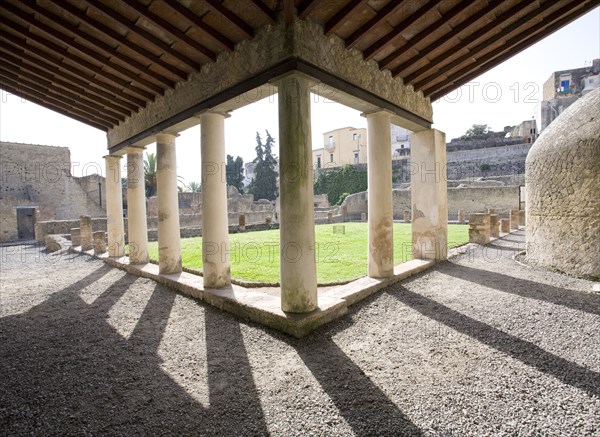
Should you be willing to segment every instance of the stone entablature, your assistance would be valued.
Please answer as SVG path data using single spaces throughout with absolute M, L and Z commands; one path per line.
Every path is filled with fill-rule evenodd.
M 432 109 L 430 99 L 415 91 L 412 86 L 405 86 L 401 78 L 393 78 L 388 70 L 379 70 L 376 61 L 365 61 L 357 49 L 347 50 L 342 40 L 336 36 L 325 37 L 321 24 L 299 20 L 287 27 L 282 22 L 272 25 L 265 25 L 258 30 L 254 39 L 239 42 L 233 52 L 220 54 L 216 62 L 205 64 L 199 72 L 191 74 L 187 81 L 181 82 L 151 103 L 108 132 L 109 149 L 115 146 L 126 146 L 125 142 L 141 145 L 150 144 L 159 131 L 179 131 L 199 123 L 193 111 L 188 114 L 190 108 L 200 112 L 204 109 L 215 108 L 224 111 L 230 111 L 254 102 L 277 92 L 276 86 L 269 83 L 272 79 L 295 68 L 294 63 L 283 65 L 284 61 L 293 60 L 302 61 L 305 66 L 309 64 L 373 96 L 408 115 L 412 114 L 424 122 L 432 122 Z M 338 91 L 316 80 L 312 85 L 311 91 L 335 101 L 341 102 L 364 112 L 376 111 L 379 106 Z M 419 130 L 419 124 L 411 123 L 399 116 L 392 120 L 397 124 L 411 124 L 403 127 Z M 245 84 L 229 95 L 228 93 L 241 84 Z

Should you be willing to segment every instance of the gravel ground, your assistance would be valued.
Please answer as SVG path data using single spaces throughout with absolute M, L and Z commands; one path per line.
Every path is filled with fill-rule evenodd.
M 57 260 L 30 247 L 2 248 L 0 279 L 0 434 L 5 435 L 266 435 L 434 435 L 438 436 L 563 435 L 600 435 L 600 295 L 591 293 L 593 283 L 518 265 L 511 257 L 524 247 L 521 232 L 484 249 L 473 250 L 416 277 L 396 285 L 351 308 L 350 314 L 300 341 L 256 325 L 238 322 L 234 317 L 174 293 L 150 280 L 137 278 L 83 256 L 64 256 Z

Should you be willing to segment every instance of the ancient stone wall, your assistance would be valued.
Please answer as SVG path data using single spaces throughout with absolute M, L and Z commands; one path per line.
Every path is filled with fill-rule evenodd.
M 72 165 L 69 148 L 5 142 L 0 142 L 0 207 L 3 211 L 3 230 L 0 237 L 1 241 L 9 241 L 17 234 L 16 223 L 10 218 L 16 212 L 8 210 L 16 206 L 30 205 L 38 207 L 40 220 L 58 220 L 78 218 L 82 213 L 94 216 L 105 216 L 105 211 L 95 199 L 91 192 L 95 182 L 95 196 L 99 196 L 97 183 L 104 179 L 100 176 L 90 176 L 86 178 L 73 178 L 73 170 L 81 171 L 83 167 Z
M 526 183 L 527 203 L 526 210 L 527 260 L 531 263 L 574 275 L 596 279 L 600 278 L 600 121 L 598 113 L 600 106 L 600 88 L 587 94 L 572 105 L 551 124 L 540 136 L 530 151 L 526 163 Z
M 463 210 L 466 214 L 487 212 L 488 208 L 493 208 L 503 217 L 508 215 L 509 209 L 519 209 L 519 186 L 497 186 L 495 187 L 480 187 L 448 188 L 448 215 L 450 220 L 456 220 L 459 210 Z M 342 208 L 347 208 L 348 220 L 360 220 L 360 213 L 367 213 L 367 192 L 362 192 L 349 195 L 342 204 Z M 393 212 L 395 220 L 402 220 L 405 209 L 411 211 L 411 189 L 393 189 Z

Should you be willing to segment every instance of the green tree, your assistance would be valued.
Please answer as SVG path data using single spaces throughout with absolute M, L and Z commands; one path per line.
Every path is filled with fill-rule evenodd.
M 261 135 L 257 132 L 256 137 L 257 144 L 256 148 L 257 156 L 253 162 L 255 163 L 255 177 L 250 186 L 250 191 L 253 195 L 255 200 L 264 199 L 271 200 L 275 200 L 278 194 L 277 185 L 277 177 L 278 177 L 276 157 L 273 155 L 272 150 L 275 139 L 266 130 L 266 141 L 263 146 Z
M 243 185 L 244 173 L 243 175 L 244 166 L 243 159 L 239 156 L 234 160 L 233 156 L 228 154 L 227 156 L 226 169 L 226 177 L 227 185 L 235 187 L 240 193 L 243 193 Z
M 314 185 L 314 192 L 317 194 L 327 194 L 330 204 L 341 204 L 347 195 L 367 190 L 368 183 L 367 172 L 352 165 L 347 165 L 325 170 L 321 172 Z
M 196 193 L 201 192 L 201 184 L 198 182 L 192 181 L 186 185 L 186 191 L 189 192 Z
M 156 171 L 157 173 L 156 157 L 154 153 L 146 153 L 146 157 L 144 160 L 144 167 L 145 187 L 146 197 L 150 197 L 156 195 Z
M 460 138 L 465 139 L 482 139 L 487 137 L 494 132 L 492 130 L 487 124 L 473 124 L 473 126 L 467 130 L 465 134 Z

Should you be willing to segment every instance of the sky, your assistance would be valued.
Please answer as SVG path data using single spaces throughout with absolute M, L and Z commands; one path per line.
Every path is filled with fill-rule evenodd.
M 486 124 L 498 131 L 509 125 L 516 125 L 535 116 L 538 121 L 543 84 L 553 72 L 586 66 L 595 58 L 600 58 L 600 7 L 592 11 L 538 43 L 444 97 L 433 103 L 434 127 L 446 133 L 447 141 L 461 135 L 474 124 Z M 69 147 L 74 176 L 83 176 L 92 169 L 105 168 L 102 157 L 107 154 L 105 133 L 0 90 L 0 141 L 27 143 Z M 233 112 L 225 123 L 226 154 L 243 157 L 245 163 L 255 158 L 255 138 L 257 130 L 263 137 L 266 129 L 278 140 L 277 97 L 273 96 Z M 324 132 L 347 126 L 366 128 L 366 119 L 357 111 L 313 94 L 311 108 L 313 149 L 321 147 Z M 200 127 L 196 126 L 181 133 L 177 139 L 178 173 L 186 183 L 200 180 Z M 155 144 L 147 147 L 147 152 L 155 152 Z

